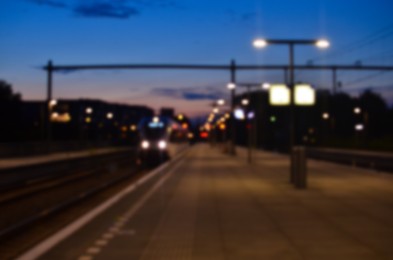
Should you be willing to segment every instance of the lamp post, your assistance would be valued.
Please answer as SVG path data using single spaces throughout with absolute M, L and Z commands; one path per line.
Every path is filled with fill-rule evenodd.
M 294 39 L 257 39 L 253 41 L 254 48 L 263 48 L 270 44 L 274 44 L 287 45 L 289 48 L 289 87 L 291 91 L 290 100 L 290 123 L 289 127 L 290 135 L 290 151 L 291 153 L 293 148 L 296 144 L 295 135 L 295 126 L 296 122 L 295 118 L 294 87 L 294 81 L 295 83 L 294 74 L 294 45 L 314 45 L 320 48 L 325 48 L 329 47 L 330 43 L 326 40 L 322 39 L 309 40 L 309 39 L 304 40 Z M 294 163 L 291 155 L 291 168 L 290 181 L 294 183 Z
M 231 77 L 230 83 L 228 83 L 227 87 L 231 92 L 231 111 L 232 115 L 231 132 L 231 140 L 229 150 L 229 154 L 234 155 L 236 155 L 236 147 L 235 149 L 236 143 L 236 123 L 234 119 L 233 115 L 235 108 L 235 98 L 236 78 L 236 64 L 234 60 L 232 60 L 230 66 L 230 79 Z

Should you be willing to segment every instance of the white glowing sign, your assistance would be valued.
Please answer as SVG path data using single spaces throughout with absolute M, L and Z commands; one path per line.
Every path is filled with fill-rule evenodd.
M 284 84 L 272 84 L 269 89 L 269 103 L 272 105 L 278 106 L 282 106 L 289 105 L 290 103 L 290 91 L 288 87 Z
M 310 85 L 306 84 L 298 84 L 300 85 L 295 85 L 295 101 L 294 99 L 295 105 L 304 105 L 302 106 L 310 105 L 314 105 L 315 103 L 315 91 Z

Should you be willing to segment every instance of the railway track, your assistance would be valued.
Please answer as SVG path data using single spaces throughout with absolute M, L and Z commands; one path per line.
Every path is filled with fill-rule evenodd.
M 0 193 L 0 211 L 8 214 L 0 214 L 0 242 L 5 239 L 11 236 L 16 235 L 31 225 L 51 215 L 56 214 L 66 209 L 84 199 L 92 196 L 138 173 L 138 168 L 133 164 L 134 160 L 127 154 L 122 153 L 115 156 L 109 156 L 108 163 L 101 163 L 95 168 L 88 170 L 84 166 L 66 175 L 62 170 L 60 174 L 52 172 L 51 176 L 36 178 L 32 181 L 24 180 L 20 180 L 12 183 L 11 188 L 3 186 Z

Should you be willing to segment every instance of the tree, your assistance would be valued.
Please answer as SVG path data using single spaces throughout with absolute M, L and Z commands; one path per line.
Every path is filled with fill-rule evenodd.
M 14 93 L 12 89 L 12 85 L 4 80 L 0 80 L 0 101 L 11 101 L 9 102 L 16 101 L 20 101 L 21 99 L 21 95 L 18 93 Z
M 366 129 L 368 137 L 380 137 L 385 134 L 388 133 L 388 129 L 387 125 L 389 117 L 388 112 L 388 108 L 383 98 L 379 94 L 375 93 L 370 90 L 366 90 L 366 91 L 362 93 L 359 99 L 362 110 L 363 116 L 363 120 L 366 125 Z

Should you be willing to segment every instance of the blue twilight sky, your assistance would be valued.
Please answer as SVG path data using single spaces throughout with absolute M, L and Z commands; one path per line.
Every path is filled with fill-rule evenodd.
M 255 50 L 250 43 L 256 37 L 298 39 L 328 38 L 332 46 L 327 50 L 319 50 L 311 46 L 296 46 L 295 56 L 296 64 L 305 64 L 310 60 L 315 64 L 353 64 L 358 61 L 364 64 L 393 65 L 393 0 L 388 0 L 0 0 L 0 78 L 10 82 L 16 91 L 21 92 L 24 100 L 45 99 L 46 74 L 38 68 L 51 59 L 56 64 L 131 63 L 179 63 L 202 64 L 228 64 L 232 58 L 239 64 L 288 64 L 287 48 L 280 46 L 270 46 L 262 50 Z M 133 70 L 56 73 L 54 80 L 54 98 L 97 98 L 114 102 L 134 104 L 146 104 L 154 108 L 170 106 L 181 112 L 196 114 L 210 110 L 209 104 L 218 97 L 227 97 L 225 86 L 229 79 L 228 72 L 206 71 Z M 343 85 L 343 90 L 355 94 L 360 90 L 371 87 L 385 97 L 391 103 L 393 99 L 393 72 L 338 72 L 338 79 Z M 238 73 L 238 82 L 283 82 L 283 72 L 250 71 Z M 305 72 L 297 71 L 296 80 L 310 82 L 318 88 L 331 88 L 331 75 L 327 72 Z

